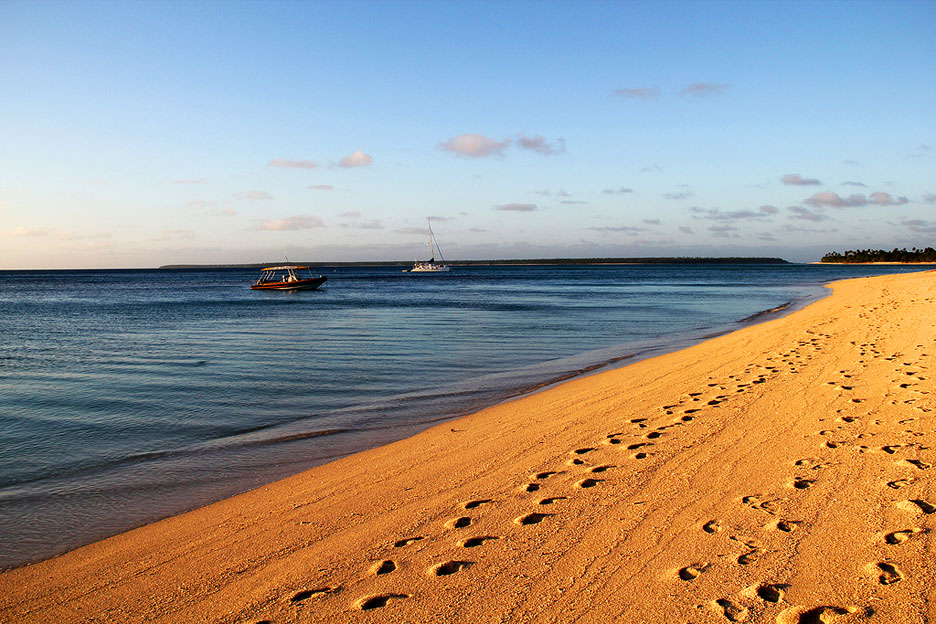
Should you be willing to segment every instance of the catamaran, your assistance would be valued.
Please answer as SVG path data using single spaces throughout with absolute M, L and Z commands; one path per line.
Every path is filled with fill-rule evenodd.
M 315 276 L 311 274 L 309 267 L 293 265 L 281 265 L 262 269 L 261 277 L 249 288 L 257 290 L 282 290 L 287 291 L 316 289 L 328 279 L 322 275 Z M 298 272 L 304 269 L 309 271 L 309 277 L 304 277 Z
M 416 260 L 409 272 L 413 273 L 446 272 L 450 271 L 450 267 L 446 265 L 440 248 L 432 233 L 430 219 L 427 218 L 428 232 L 428 241 L 430 260 L 426 261 L 422 261 Z M 435 250 L 438 250 L 441 261 L 440 263 L 435 263 Z

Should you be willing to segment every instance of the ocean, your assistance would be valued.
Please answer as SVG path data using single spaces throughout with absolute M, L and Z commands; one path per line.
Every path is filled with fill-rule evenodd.
M 209 503 L 354 452 L 407 437 L 429 426 L 573 376 L 672 350 L 806 304 L 828 292 L 821 285 L 840 278 L 919 270 L 908 266 L 742 265 L 457 266 L 448 274 L 407 274 L 398 267 L 340 267 L 316 269 L 329 279 L 320 290 L 290 293 L 250 291 L 256 270 L 193 270 L 0 271 L 0 536 L 0 569 L 37 561 L 134 527 Z

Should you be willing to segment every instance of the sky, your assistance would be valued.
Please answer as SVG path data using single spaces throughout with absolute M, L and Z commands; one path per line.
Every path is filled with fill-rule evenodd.
M 0 0 L 0 269 L 153 267 L 168 264 L 404 260 L 427 257 L 427 217 L 446 259 L 685 256 L 774 256 L 807 263 L 832 250 L 936 246 L 936 1 L 553 2 L 435 1 L 260 2 Z

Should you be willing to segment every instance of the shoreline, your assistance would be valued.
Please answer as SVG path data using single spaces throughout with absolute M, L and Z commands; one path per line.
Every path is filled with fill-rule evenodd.
M 352 455 L 257 489 L 72 551 L 59 557 L 0 574 L 0 615 L 21 621 L 375 621 L 389 618 L 416 621 L 552 621 L 562 613 L 587 621 L 713 621 L 804 621 L 826 609 L 855 620 L 912 621 L 914 612 L 934 615 L 934 571 L 925 566 L 936 501 L 927 469 L 933 462 L 934 397 L 923 389 L 936 347 L 931 320 L 936 298 L 936 278 L 931 271 L 835 282 L 832 295 L 792 312 L 679 350 L 578 377 L 436 426 L 404 440 Z M 881 537 L 902 532 L 898 546 Z
M 344 452 L 314 455 L 316 448 L 293 444 L 293 454 L 311 453 L 311 459 L 272 474 L 265 480 L 254 479 L 237 481 L 210 496 L 184 489 L 172 489 L 168 494 L 179 504 L 157 507 L 148 513 L 144 504 L 124 521 L 110 521 L 100 528 L 90 523 L 81 534 L 70 532 L 59 541 L 48 541 L 33 550 L 40 555 L 16 559 L 12 557 L 0 558 L 0 572 L 38 563 L 136 528 L 203 507 L 349 455 L 407 438 L 437 424 L 452 421 L 485 408 L 519 399 L 577 378 L 600 373 L 681 349 L 749 325 L 785 315 L 826 295 L 826 293 L 803 294 L 780 305 L 758 311 L 748 316 L 694 330 L 667 334 L 648 340 L 605 347 L 454 383 L 439 390 L 443 395 L 449 392 L 463 395 L 461 400 L 470 403 L 432 419 L 400 423 L 395 427 L 377 427 L 367 446 L 353 444 Z M 251 446 L 273 455 L 272 445 L 356 432 L 355 429 L 318 429 L 307 423 L 306 417 L 237 433 L 211 442 L 214 452 Z M 71 481 L 82 477 L 65 473 L 58 475 L 55 487 L 85 488 L 90 482 L 96 484 L 105 480 L 120 482 L 121 473 L 115 472 L 130 464 L 145 464 L 148 471 L 158 470 L 161 461 L 190 454 L 194 447 L 175 447 L 126 459 L 115 466 L 103 465 L 86 469 L 89 482 Z M 57 497 L 33 513 L 44 513 L 57 507 L 82 514 L 80 499 L 74 502 Z M 485 397 L 473 396 L 478 380 L 485 386 L 491 386 L 492 381 L 483 381 L 487 377 L 507 379 L 497 393 Z M 15 501 L 8 501 L 7 517 L 15 519 L 26 514 L 14 512 Z M 406 401 L 409 395 L 403 394 L 382 399 L 389 405 L 396 401 Z M 123 473 L 124 480 L 136 476 Z M 148 498 L 155 501 L 155 494 Z

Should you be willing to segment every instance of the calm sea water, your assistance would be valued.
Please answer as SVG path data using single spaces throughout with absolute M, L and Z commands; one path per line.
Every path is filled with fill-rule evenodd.
M 323 269 L 328 281 L 320 291 L 289 293 L 249 291 L 255 271 L 0 271 L 0 536 L 0 568 L 39 560 L 153 520 L 187 510 L 344 455 L 407 436 L 433 424 L 601 365 L 669 350 L 734 327 L 755 313 L 822 296 L 821 284 L 837 278 L 913 270 L 905 267 L 673 265 L 665 266 L 464 267 L 439 275 L 409 275 L 396 267 Z

